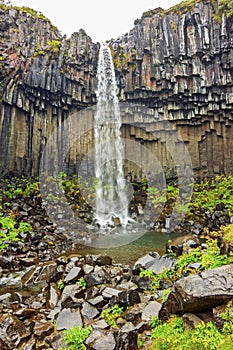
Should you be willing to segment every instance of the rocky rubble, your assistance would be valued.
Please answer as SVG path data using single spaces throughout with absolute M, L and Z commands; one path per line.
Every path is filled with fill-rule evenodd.
M 0 311 L 0 343 L 3 350 L 15 350 L 22 349 L 26 350 L 68 348 L 63 339 L 62 331 L 78 325 L 92 327 L 92 331 L 85 343 L 87 349 L 100 350 L 138 349 L 137 342 L 137 333 L 149 334 L 150 329 L 149 325 L 151 317 L 158 316 L 162 319 L 166 319 L 170 313 L 177 313 L 183 316 L 186 323 L 194 325 L 201 320 L 212 320 L 220 322 L 219 315 L 225 304 L 233 298 L 233 269 L 232 265 L 225 266 L 207 271 L 203 273 L 182 278 L 175 282 L 171 291 L 164 302 L 161 301 L 162 290 L 155 293 L 149 292 L 150 286 L 145 283 L 145 278 L 139 276 L 139 269 L 147 269 L 159 273 L 165 267 L 169 269 L 176 264 L 176 260 L 170 256 L 159 256 L 156 252 L 148 254 L 137 261 L 133 268 L 123 264 L 115 264 L 109 256 L 102 255 L 70 256 L 61 256 L 46 263 L 34 264 L 28 268 L 21 277 L 19 290 L 5 292 L 1 297 Z M 100 313 L 116 304 L 124 310 L 120 318 L 116 320 L 116 327 L 110 327 Z M 85 281 L 84 285 L 81 281 Z

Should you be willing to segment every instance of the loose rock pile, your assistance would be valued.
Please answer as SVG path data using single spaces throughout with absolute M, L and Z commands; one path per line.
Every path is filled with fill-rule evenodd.
M 63 331 L 78 325 L 92 327 L 92 332 L 85 342 L 87 349 L 104 350 L 115 350 L 138 349 L 137 342 L 137 336 L 140 332 L 145 339 L 144 349 L 148 349 L 149 343 L 147 336 L 150 331 L 150 318 L 157 315 L 163 320 L 167 319 L 170 313 L 177 313 L 183 316 L 186 323 L 193 326 L 198 322 L 212 319 L 219 324 L 221 306 L 233 298 L 233 265 L 228 265 L 201 273 L 183 278 L 174 283 L 172 290 L 168 295 L 165 302 L 161 302 L 162 289 L 156 293 L 148 292 L 150 285 L 150 280 L 139 275 L 141 269 L 151 270 L 155 273 L 160 273 L 164 268 L 171 269 L 176 263 L 176 259 L 168 255 L 160 256 L 156 252 L 148 254 L 137 261 L 133 268 L 127 265 L 113 263 L 111 257 L 103 255 L 69 256 L 61 256 L 52 261 L 42 263 L 32 262 L 20 279 L 20 287 L 16 291 L 9 290 L 0 296 L 1 303 L 0 322 L 0 348 L 4 350 L 22 349 L 27 350 L 68 348 L 63 339 Z M 120 318 L 116 320 L 116 327 L 110 327 L 101 314 L 102 310 L 106 310 L 116 304 L 125 311 Z

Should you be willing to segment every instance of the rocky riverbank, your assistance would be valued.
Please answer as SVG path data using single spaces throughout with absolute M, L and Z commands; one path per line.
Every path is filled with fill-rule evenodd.
M 186 325 L 192 327 L 202 320 L 206 322 L 212 320 L 220 329 L 225 321 L 220 318 L 227 302 L 233 299 L 232 240 L 224 238 L 225 231 L 220 226 L 230 224 L 232 217 L 231 199 L 232 194 L 231 179 L 217 178 L 202 183 L 197 181 L 198 187 L 195 191 L 190 213 L 176 229 L 182 236 L 167 244 L 167 255 L 160 255 L 156 252 L 150 252 L 132 264 L 116 263 L 111 256 L 87 254 L 83 255 L 69 254 L 77 244 L 67 234 L 73 223 L 62 228 L 50 221 L 42 202 L 38 182 L 22 178 L 18 179 L 12 177 L 1 180 L 1 243 L 2 253 L 0 257 L 0 348 L 6 350 L 15 350 L 54 349 L 67 348 L 64 338 L 64 331 L 78 325 L 86 329 L 90 326 L 91 332 L 85 341 L 86 348 L 100 350 L 139 349 L 139 337 L 143 342 L 142 349 L 149 349 L 151 329 L 150 325 L 151 317 L 157 316 L 164 322 L 173 314 L 181 315 Z M 85 240 L 85 226 L 89 224 L 91 216 L 90 208 L 80 196 L 76 188 L 70 182 L 67 190 L 72 208 L 77 210 L 84 223 L 79 229 Z M 209 200 L 199 208 L 195 202 L 198 188 L 203 196 L 220 186 L 221 191 L 227 183 L 227 188 L 223 197 L 219 194 L 214 201 L 214 206 Z M 155 226 L 166 231 L 165 220 L 170 214 L 175 198 L 171 195 L 168 200 L 171 206 L 165 206 L 163 214 Z M 48 199 L 62 212 L 62 208 L 55 193 L 51 194 L 48 190 Z M 214 241 L 208 246 L 207 236 L 218 240 L 219 248 Z M 142 197 L 148 199 L 143 189 Z M 140 213 L 135 211 L 135 215 L 140 219 Z M 183 262 L 179 262 L 182 256 Z

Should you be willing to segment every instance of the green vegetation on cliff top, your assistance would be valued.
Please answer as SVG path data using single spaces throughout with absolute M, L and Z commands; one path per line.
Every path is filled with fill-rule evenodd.
M 194 10 L 195 4 L 201 2 L 201 0 L 185 0 L 166 10 L 163 10 L 160 8 L 148 11 L 143 13 L 142 18 L 147 17 L 149 17 L 159 12 L 162 17 L 165 15 L 170 13 L 180 15 Z M 202 0 L 202 2 L 206 4 L 211 3 L 213 7 L 214 11 L 213 16 L 214 19 L 220 22 L 221 20 L 222 14 L 225 13 L 227 18 L 231 17 L 233 14 L 233 0 Z
M 42 19 L 48 22 L 52 25 L 51 21 L 45 16 L 42 13 L 35 10 L 29 7 L 23 6 L 21 7 L 12 5 L 11 1 L 9 0 L 0 0 L 0 9 L 7 10 L 12 8 L 19 11 L 30 14 L 32 17 Z M 54 25 L 53 27 L 56 29 L 57 29 Z

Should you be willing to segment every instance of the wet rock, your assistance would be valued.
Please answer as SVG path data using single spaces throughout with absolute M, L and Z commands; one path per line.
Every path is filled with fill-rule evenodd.
M 43 282 L 48 281 L 54 273 L 56 269 L 57 266 L 55 262 L 46 262 L 48 263 L 41 264 L 35 267 L 32 267 L 22 278 L 22 282 L 24 285 L 35 284 Z
M 41 341 L 42 340 L 47 336 L 53 333 L 54 329 L 54 323 L 52 321 L 48 321 L 46 322 L 39 322 L 35 324 L 34 331 L 34 335 L 37 339 Z
M 57 330 L 60 330 L 69 329 L 74 326 L 82 325 L 83 327 L 83 323 L 81 315 L 80 310 L 77 310 L 72 312 L 71 309 L 67 308 L 69 309 L 63 309 L 58 315 L 56 322 Z
M 18 320 L 18 318 L 10 314 L 0 314 L 0 339 L 4 347 L 5 345 L 6 349 L 12 349 L 16 346 L 18 346 L 22 343 L 23 343 L 26 338 L 30 336 L 30 331 L 26 328 L 22 322 Z
M 181 279 L 175 282 L 172 290 L 169 294 L 163 306 L 168 312 L 174 313 L 181 312 L 185 313 L 189 312 L 193 313 L 197 312 L 201 312 L 208 309 L 222 304 L 233 298 L 233 264 L 224 266 L 209 270 L 206 271 L 197 275 L 192 275 Z
M 102 266 L 108 266 L 112 265 L 112 258 L 110 256 L 104 255 L 100 255 L 98 256 L 97 256 L 96 260 L 94 260 L 97 265 Z

